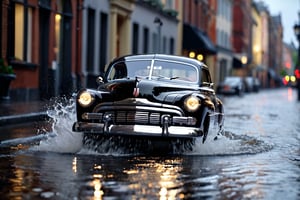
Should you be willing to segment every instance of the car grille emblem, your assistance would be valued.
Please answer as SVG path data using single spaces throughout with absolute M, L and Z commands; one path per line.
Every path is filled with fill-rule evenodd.
M 138 97 L 139 93 L 139 89 L 138 86 L 140 79 L 139 81 L 138 77 L 136 77 L 135 82 L 135 87 L 133 91 L 133 95 L 134 97 Z
M 133 96 L 136 97 L 138 97 L 139 93 L 139 88 L 134 88 L 133 92 Z

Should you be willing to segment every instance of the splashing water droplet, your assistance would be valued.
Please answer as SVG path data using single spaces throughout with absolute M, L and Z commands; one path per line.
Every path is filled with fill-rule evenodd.
M 47 113 L 51 120 L 52 125 L 51 132 L 47 133 L 47 139 L 40 141 L 39 145 L 31 147 L 32 150 L 43 151 L 47 151 L 65 153 L 75 153 L 79 151 L 82 147 L 82 133 L 76 133 L 72 131 L 72 125 L 76 119 L 75 110 L 75 102 L 74 98 L 69 98 L 71 99 L 63 97 L 59 98 L 51 99 L 51 104 L 48 109 Z
M 222 156 L 227 155 L 255 154 L 271 150 L 273 146 L 255 138 L 248 136 L 244 135 L 240 135 L 225 131 L 224 126 L 221 130 L 216 122 L 210 128 L 207 140 L 203 145 L 201 141 L 201 138 L 197 139 L 194 146 L 193 151 L 185 153 L 188 155 L 201 155 L 205 156 L 222 155 Z

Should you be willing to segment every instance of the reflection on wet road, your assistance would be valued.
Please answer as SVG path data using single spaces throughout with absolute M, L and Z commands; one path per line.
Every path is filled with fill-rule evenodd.
M 65 112 L 60 108 L 51 112 L 56 122 L 49 132 L 45 131 L 42 135 L 37 135 L 36 127 L 28 127 L 27 132 L 21 132 L 15 129 L 11 138 L 3 136 L 3 129 L 1 128 L 0 158 L 1 182 L 0 190 L 1 198 L 6 199 L 31 198 L 52 199 L 101 199 L 105 198 L 120 199 L 197 199 L 201 198 L 208 199 L 300 199 L 300 103 L 296 101 L 296 92 L 286 88 L 278 90 L 270 90 L 247 94 L 243 97 L 227 96 L 222 97 L 225 105 L 225 134 L 214 140 L 214 131 L 218 130 L 214 127 L 206 143 L 197 143 L 194 150 L 181 155 L 166 155 L 162 156 L 152 155 L 126 154 L 113 150 L 102 155 L 81 145 L 82 135 L 71 131 L 71 127 L 74 113 L 70 112 Z M 11 128 L 4 131 L 10 134 Z M 72 110 L 72 105 L 67 109 Z

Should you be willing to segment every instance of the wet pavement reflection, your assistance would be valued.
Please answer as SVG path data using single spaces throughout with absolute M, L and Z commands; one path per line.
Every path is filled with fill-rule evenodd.
M 221 96 L 225 106 L 225 134 L 214 140 L 214 128 L 210 131 L 210 136 L 205 144 L 197 143 L 193 151 L 178 155 L 166 155 L 162 156 L 154 155 L 126 154 L 116 150 L 101 154 L 96 152 L 91 148 L 82 146 L 82 135 L 71 131 L 72 119 L 74 121 L 73 102 L 64 107 L 55 107 L 50 114 L 55 119 L 53 124 L 24 124 L 17 127 L 0 127 L 0 161 L 1 179 L 0 194 L 2 199 L 102 199 L 106 198 L 117 199 L 258 199 L 300 199 L 300 102 L 296 101 L 296 91 L 288 88 L 269 90 L 247 94 L 242 97 L 228 96 Z

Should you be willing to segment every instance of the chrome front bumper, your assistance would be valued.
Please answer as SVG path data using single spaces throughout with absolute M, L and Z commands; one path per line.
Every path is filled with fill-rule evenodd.
M 193 127 L 171 126 L 163 126 L 163 127 L 151 125 L 110 125 L 106 127 L 106 125 L 102 123 L 75 122 L 73 126 L 73 131 L 78 132 L 90 133 L 95 134 L 103 134 L 107 136 L 110 135 L 115 135 L 122 136 L 120 135 L 143 136 L 149 136 L 166 137 L 189 138 L 198 137 L 202 136 L 202 131 L 198 128 Z
M 144 136 L 186 137 L 186 138 L 203 136 L 202 135 L 201 127 L 196 127 L 197 121 L 196 117 L 190 116 L 184 116 L 184 112 L 177 106 L 171 105 L 164 105 L 150 102 L 144 99 L 128 99 L 115 103 L 113 105 L 110 103 L 103 103 L 96 106 L 92 112 L 83 112 L 80 117 L 85 122 L 79 121 L 73 124 L 73 131 L 80 132 L 111 135 Z

